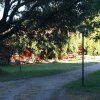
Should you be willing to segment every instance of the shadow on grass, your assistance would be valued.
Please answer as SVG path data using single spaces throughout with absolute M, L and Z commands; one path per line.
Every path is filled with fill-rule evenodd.
M 26 71 L 18 72 L 20 71 L 16 72 L 12 73 L 14 72 L 7 72 L 3 71 L 3 72 L 0 76 L 0 81 L 7 81 L 11 80 L 24 79 L 35 77 L 41 77 L 51 75 L 62 73 L 65 71 L 61 70 L 63 71 L 59 70 L 37 70 L 33 71 Z
M 44 76 L 53 75 L 66 72 L 79 69 L 81 68 L 81 63 L 50 63 L 44 64 L 38 63 L 38 64 L 22 65 L 22 70 L 20 73 L 20 67 L 15 65 L 5 66 L 1 67 L 2 71 L 2 74 L 0 76 L 0 81 L 7 81 L 11 80 L 22 79 L 36 77 L 40 77 Z M 93 64 L 95 63 L 85 63 L 85 66 L 88 66 Z

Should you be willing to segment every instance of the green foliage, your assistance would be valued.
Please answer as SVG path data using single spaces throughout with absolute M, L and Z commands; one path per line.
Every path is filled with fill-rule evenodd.
M 84 37 L 84 49 L 86 50 L 86 54 L 91 55 L 95 55 L 93 54 L 97 55 L 100 55 L 100 45 L 99 47 L 100 43 L 100 40 L 96 40 L 92 38 L 90 37 L 92 36 L 87 36 L 89 37 Z M 79 47 L 82 47 L 82 34 L 78 33 L 75 33 L 71 34 L 71 35 L 69 39 L 67 48 L 68 50 L 66 51 L 72 51 L 73 53 L 77 53 Z
M 91 19 L 87 18 L 84 22 L 84 23 L 86 26 L 88 30 L 88 32 L 87 36 L 88 36 L 95 39 L 96 40 L 100 38 L 100 13 L 99 13 L 96 15 Z
M 68 49 L 68 51 L 72 51 L 73 53 L 77 53 L 79 47 L 80 49 L 82 46 L 82 34 L 78 33 L 71 33 L 71 35 L 69 39 L 69 43 L 67 44 L 69 44 Z
M 69 49 L 68 47 L 69 51 L 76 52 L 77 52 L 78 48 L 78 46 L 81 42 L 81 39 L 77 37 L 75 33 L 73 34 L 72 34 L 69 40 Z M 77 41 L 76 42 L 76 40 L 77 40 Z
M 98 40 L 95 44 L 95 51 L 97 55 L 100 55 L 100 40 Z
M 65 28 L 69 31 L 75 31 L 76 27 L 87 18 L 92 19 L 99 11 L 100 13 L 100 0 L 41 0 L 16 0 L 0 0 L 3 1 L 4 7 L 3 17 L 0 21 L 0 40 L 2 40 L 6 39 L 10 37 L 14 34 L 20 30 L 26 31 L 27 30 L 31 29 L 31 30 L 40 28 L 38 29 L 49 27 L 61 27 Z M 25 9 L 21 11 L 19 9 L 24 6 L 25 8 Z M 0 4 L 2 4 L 1 1 Z M 79 20 L 76 20 L 77 19 Z M 9 30 L 10 29 L 12 30 Z
M 35 46 L 37 47 L 37 51 L 39 51 L 42 55 L 45 59 L 46 58 L 51 57 L 51 58 L 56 57 L 59 55 L 63 55 L 66 51 L 65 47 L 66 47 L 67 40 L 67 36 L 65 32 L 65 30 L 64 32 L 62 28 L 62 30 L 58 28 L 54 29 L 51 28 L 51 29 L 48 28 L 47 30 L 43 29 L 45 30 L 41 30 L 37 32 L 34 32 L 33 39 L 33 41 L 37 41 L 35 43 L 37 44 Z
M 96 39 L 93 39 L 87 38 L 86 47 L 87 51 L 89 55 L 100 55 L 100 45 L 99 47 L 100 43 L 100 40 L 96 41 L 94 40 Z
M 95 41 L 93 40 L 88 38 L 87 43 L 87 50 L 89 55 L 93 55 L 93 54 L 95 50 Z
M 94 24 L 93 27 L 94 29 L 91 35 L 91 38 L 95 39 L 97 42 L 100 38 L 100 13 L 97 17 L 96 15 L 92 22 Z
M 67 36 L 65 32 L 59 29 L 57 30 L 56 30 L 52 33 L 53 35 L 54 45 L 55 45 L 54 49 L 56 52 L 55 53 L 57 54 L 54 54 L 58 56 L 59 55 L 64 55 L 62 54 L 66 53 L 66 48 L 64 48 L 66 45 L 68 37 Z
M 39 5 L 32 6 L 31 4 L 34 4 L 36 0 L 34 0 L 32 3 L 31 0 L 26 2 L 25 3 L 25 13 L 24 11 L 20 12 L 21 16 L 17 19 L 14 18 L 15 15 L 12 16 L 10 20 L 10 15 L 8 14 L 9 16 L 5 16 L 9 19 L 2 23 L 4 23 L 4 25 L 0 24 L 1 26 L 1 31 L 4 27 L 4 32 L 8 32 L 5 30 L 9 30 L 11 25 L 12 30 L 13 30 L 13 26 L 15 26 L 14 28 L 18 27 L 17 31 L 18 30 L 19 32 L 19 29 L 23 29 L 23 31 L 28 31 L 24 35 L 28 34 L 26 37 L 22 36 L 22 31 L 20 31 L 19 38 L 21 39 L 16 39 L 15 42 L 12 42 L 12 47 L 16 49 L 16 46 L 19 45 L 20 49 L 21 52 L 25 51 L 27 47 L 30 47 L 35 49 L 36 53 L 37 54 L 41 53 L 42 49 L 46 49 L 47 51 L 47 53 L 43 53 L 42 55 L 46 58 L 47 58 L 51 55 L 52 55 L 56 56 L 65 54 L 67 50 L 68 51 L 76 52 L 78 51 L 78 47 L 81 47 L 81 37 L 78 37 L 77 34 L 75 35 L 72 34 L 69 40 L 66 33 L 73 31 L 75 32 L 76 31 L 76 27 L 82 22 L 84 22 L 88 28 L 88 30 L 89 34 L 92 30 L 93 34 L 93 36 L 91 35 L 92 38 L 95 38 L 96 41 L 100 36 L 99 30 L 100 22 L 100 13 L 99 15 L 100 10 L 99 7 L 100 9 L 99 3 L 100 5 L 100 0 L 56 0 L 58 1 L 52 0 L 48 1 L 50 0 L 37 1 L 37 5 L 38 3 Z M 90 39 L 89 42 L 86 42 L 87 40 L 85 39 L 85 47 L 88 51 L 90 55 L 91 54 L 96 50 L 96 52 L 99 51 L 99 46 L 96 47 L 94 46 L 95 42 Z M 19 6 L 23 3 L 19 1 L 18 5 L 15 3 L 16 1 L 9 0 L 8 5 L 6 5 L 4 6 L 8 6 L 10 2 L 15 8 L 17 7 L 15 6 L 21 7 Z M 55 29 L 52 31 L 54 32 L 48 33 L 45 31 L 49 29 L 51 28 Z M 20 13 L 12 7 L 13 12 L 12 10 L 11 15 L 15 10 L 16 14 Z M 6 25 L 7 22 L 8 24 L 9 24 L 7 29 L 5 29 Z M 19 26 L 17 26 L 15 22 L 19 22 L 18 23 Z M 33 10 L 29 10 L 29 9 L 33 7 Z M 14 34 L 14 31 L 13 33 L 9 32 L 9 34 Z M 96 42 L 96 44 L 99 44 L 99 42 Z M 90 43 L 91 47 L 89 47 L 89 43 Z M 11 20 L 12 23 L 9 23 L 10 21 Z M 23 2 L 25 1 L 27 0 L 23 0 Z M 9 10 L 7 13 L 10 12 Z M 3 2 L 8 2 L 6 1 L 5 1 Z M 9 35 L 7 36 L 12 36 L 10 35 Z M 35 33 L 33 32 L 36 31 Z M 3 33 L 2 31 L 1 34 Z M 20 43 L 17 42 L 19 41 Z M 27 14 L 27 18 L 26 16 Z

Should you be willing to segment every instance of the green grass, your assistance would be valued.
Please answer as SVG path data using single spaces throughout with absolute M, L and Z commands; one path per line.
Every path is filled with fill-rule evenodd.
M 92 74 L 87 76 L 85 79 L 85 85 L 86 86 L 82 87 L 81 82 L 81 80 L 76 81 L 71 83 L 72 84 L 65 85 L 64 88 L 65 88 L 67 93 L 66 93 L 68 98 L 70 99 L 68 100 L 100 100 L 100 70 L 98 71 L 96 71 L 96 72 Z
M 68 71 L 75 70 L 81 68 L 81 64 L 79 63 L 51 63 L 49 64 L 40 64 L 26 65 L 22 65 L 22 69 L 21 73 L 20 70 L 19 66 L 13 66 L 15 65 L 11 66 L 5 66 L 1 67 L 3 72 L 2 73 L 0 76 L 0 81 L 10 80 L 15 79 L 20 79 L 24 78 L 37 77 L 43 76 L 52 75 Z M 90 65 L 90 63 L 87 63 L 86 66 Z

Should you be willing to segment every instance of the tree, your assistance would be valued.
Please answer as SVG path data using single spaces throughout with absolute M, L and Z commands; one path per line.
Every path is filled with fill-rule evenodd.
M 33 41 L 36 41 L 36 44 L 39 50 L 43 51 L 44 48 L 46 51 L 44 54 L 44 55 L 46 58 L 50 57 L 50 58 L 54 57 L 58 57 L 58 55 L 62 55 L 62 54 L 66 53 L 66 50 L 64 50 L 64 46 L 66 45 L 67 41 L 67 37 L 68 37 L 66 32 L 64 32 L 66 31 L 62 29 L 62 30 L 58 28 L 52 28 L 51 30 L 51 28 L 47 30 L 43 30 L 43 28 L 40 32 L 40 30 L 36 32 L 35 30 L 33 33 L 30 34 L 31 41 L 33 38 Z
M 90 26 L 90 35 L 89 33 L 90 37 L 91 38 L 96 40 L 96 41 L 100 39 L 100 12 L 98 15 L 93 18 L 93 20 L 86 19 L 88 20 L 86 21 L 88 26 Z
M 2 19 L 0 21 L 0 40 L 2 40 L 6 39 L 10 37 L 14 34 L 19 30 L 22 30 L 23 29 L 22 25 L 25 20 L 30 18 L 31 15 L 33 10 L 41 4 L 43 5 L 43 3 L 41 1 L 41 0 L 37 0 L 39 1 L 35 0 L 7 0 L 3 1 L 5 0 L 1 0 L 1 3 L 0 4 L 4 6 L 4 10 Z M 21 7 L 25 7 L 23 9 L 25 10 L 21 10 L 20 11 Z M 46 0 L 42 0 L 43 2 L 47 1 Z
M 44 27 L 48 27 L 46 26 L 52 27 L 56 26 L 57 27 L 61 27 L 61 26 L 66 28 L 70 31 L 75 30 L 76 26 L 87 17 L 89 17 L 89 19 L 92 15 L 92 17 L 97 13 L 98 13 L 99 8 L 100 0 L 0 0 L 0 5 L 2 5 L 4 6 L 4 10 L 2 19 L 0 21 L 0 40 L 2 40 L 6 39 L 10 37 L 14 34 L 16 34 L 16 31 L 23 30 L 24 30 L 29 27 L 30 28 L 34 29 Z M 21 9 L 22 6 L 23 8 L 23 10 L 19 10 Z M 79 20 L 76 20 L 77 19 Z

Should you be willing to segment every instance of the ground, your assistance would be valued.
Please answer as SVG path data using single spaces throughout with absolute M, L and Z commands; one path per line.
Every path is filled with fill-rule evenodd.
M 43 77 L 34 78 L 19 80 L 4 82 L 0 82 L 0 100 L 66 100 L 66 95 L 64 99 L 64 90 L 63 92 L 62 87 L 66 84 L 78 79 L 81 78 L 81 69 L 80 69 L 78 70 L 77 70 L 69 72 L 64 73 L 51 76 L 47 76 Z M 100 70 L 100 64 L 96 64 L 85 68 L 85 75 L 86 75 L 95 71 Z M 56 96 L 57 94 L 57 98 Z

